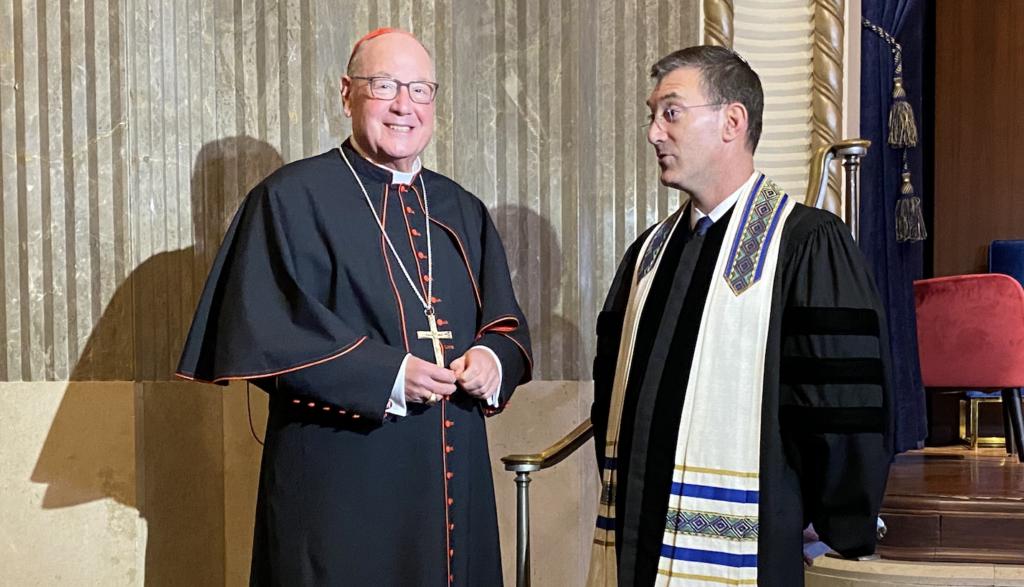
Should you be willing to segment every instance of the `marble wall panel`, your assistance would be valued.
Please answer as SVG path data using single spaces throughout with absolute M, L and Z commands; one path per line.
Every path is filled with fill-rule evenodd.
M 142 457 L 137 465 L 139 513 L 147 523 L 147 538 L 145 542 L 145 587 L 176 587 L 182 585 L 201 587 L 221 587 L 225 585 L 225 516 L 227 499 L 225 468 L 223 397 L 219 390 L 212 392 L 207 385 L 177 381 L 136 384 L 137 442 L 136 451 Z M 245 496 L 231 496 L 232 501 Z
M 128 193 L 126 47 L 123 0 L 1 0 L 0 5 L 0 196 L 0 257 L 4 258 L 0 272 L 0 334 L 4 342 L 0 358 L 0 380 L 67 380 L 104 308 L 122 335 L 93 346 L 96 362 L 104 367 L 99 379 L 131 380 L 131 306 L 109 307 L 114 292 L 131 268 Z
M 257 496 L 259 470 L 262 454 L 261 442 L 264 438 L 268 411 L 267 395 L 257 388 L 247 389 L 245 383 L 235 382 L 224 389 L 222 409 L 224 442 L 223 450 L 224 468 L 223 488 L 224 498 L 224 587 L 248 587 L 249 577 Z
M 111 586 L 142 587 L 146 525 L 137 510 L 134 392 L 132 383 L 87 382 L 79 383 L 0 383 L 0 497 L 0 585 L 26 587 L 107 587 Z M 57 437 L 48 432 L 57 427 L 63 431 Z
M 183 584 L 220 587 L 225 584 L 229 522 L 238 527 L 235 504 L 246 504 L 255 492 L 252 475 L 243 486 L 233 480 L 238 462 L 252 463 L 248 470 L 258 470 L 258 458 L 251 458 L 255 442 L 245 450 L 228 450 L 223 402 L 244 397 L 244 385 L 229 388 L 231 393 L 211 393 L 207 386 L 188 382 L 74 382 L 66 383 L 0 383 L 0 456 L 2 460 L 3 532 L 9 532 L 0 551 L 0 573 L 10 572 L 11 582 L 0 577 L 0 584 L 21 585 L 46 570 L 49 558 L 69 566 L 63 581 L 41 581 L 39 585 L 144 585 L 148 587 Z M 245 415 L 232 411 L 232 425 L 246 423 Z M 115 571 L 124 573 L 115 581 L 108 576 Z M 92 575 L 108 578 L 90 584 Z M 246 515 L 251 529 L 252 513 Z

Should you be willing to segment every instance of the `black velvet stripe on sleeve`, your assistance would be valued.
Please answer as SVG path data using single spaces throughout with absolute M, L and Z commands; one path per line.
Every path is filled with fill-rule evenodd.
M 783 318 L 783 336 L 804 335 L 850 335 L 879 336 L 879 321 L 876 312 L 871 309 L 814 307 L 791 306 L 786 308 Z
M 802 384 L 815 385 L 862 384 L 882 385 L 884 381 L 884 374 L 882 360 L 875 358 L 847 358 L 843 359 L 798 357 L 782 357 L 780 367 L 780 383 L 790 385 L 798 385 Z
M 779 417 L 782 428 L 789 432 L 799 434 L 844 434 L 867 433 L 884 433 L 886 426 L 886 414 L 882 407 L 814 407 L 790 405 L 780 407 Z
M 599 337 L 620 337 L 622 331 L 624 319 L 624 312 L 604 311 L 598 314 L 596 328 L 596 332 Z

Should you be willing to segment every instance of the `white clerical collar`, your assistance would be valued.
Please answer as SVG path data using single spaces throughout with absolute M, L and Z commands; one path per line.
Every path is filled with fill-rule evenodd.
M 375 162 L 371 160 L 369 161 L 380 168 L 392 173 L 392 184 L 402 184 L 411 185 L 416 175 L 418 174 L 422 167 L 419 157 L 418 156 L 414 163 L 412 172 L 401 172 Z
M 709 216 L 713 222 L 717 222 L 720 218 L 734 206 L 740 196 L 750 191 L 755 181 L 760 174 L 755 170 L 751 176 L 743 185 L 713 209 L 710 214 L 704 215 L 695 205 L 691 206 L 691 228 L 695 227 L 699 219 L 705 216 Z
M 392 174 L 392 184 L 400 184 L 411 185 L 416 175 L 421 171 L 422 167 L 421 162 L 418 156 L 414 162 L 413 170 L 407 173 L 398 171 L 374 161 L 362 153 L 350 136 L 349 141 L 351 141 L 352 148 L 362 157 L 376 166 Z

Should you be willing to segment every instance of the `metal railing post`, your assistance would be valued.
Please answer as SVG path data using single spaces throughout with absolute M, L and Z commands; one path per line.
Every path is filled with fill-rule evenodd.
M 530 564 L 530 549 L 529 484 L 531 480 L 528 471 L 518 471 L 515 481 L 517 486 L 517 542 L 516 583 L 517 587 L 530 587 L 531 583 Z
M 517 498 L 517 542 L 516 587 L 527 587 L 531 586 L 530 565 L 530 530 L 529 493 L 530 473 L 553 466 L 566 458 L 593 436 L 593 430 L 590 420 L 587 419 L 566 436 L 541 453 L 509 455 L 501 459 L 507 471 L 516 472 Z
M 846 222 L 851 231 L 854 241 L 859 243 L 860 229 L 860 220 L 859 216 L 860 204 L 860 153 L 855 153 L 845 154 L 843 165 L 846 171 L 845 177 L 846 181 L 845 189 L 847 198 L 846 207 Z

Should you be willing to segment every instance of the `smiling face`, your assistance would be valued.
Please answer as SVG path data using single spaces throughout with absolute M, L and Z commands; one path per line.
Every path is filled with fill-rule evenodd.
M 709 104 L 701 85 L 701 73 L 697 68 L 683 67 L 669 73 L 658 83 L 647 102 L 656 123 L 651 124 L 648 134 L 648 140 L 655 148 L 661 170 L 660 179 L 664 185 L 693 193 L 700 190 L 713 178 L 707 176 L 715 174 L 713 162 L 720 158 L 719 153 L 722 148 L 721 131 L 721 107 Z M 670 123 L 660 115 L 672 110 L 674 121 Z
M 353 139 L 358 150 L 375 162 L 403 172 L 410 172 L 416 159 L 429 143 L 434 128 L 434 103 L 422 104 L 411 101 L 407 87 L 402 87 L 393 100 L 374 99 L 368 82 L 352 77 L 387 77 L 406 83 L 414 81 L 434 81 L 433 67 L 428 53 L 418 41 L 406 34 L 390 33 L 368 40 L 360 46 L 348 75 L 342 78 L 341 88 L 346 116 L 352 118 Z

